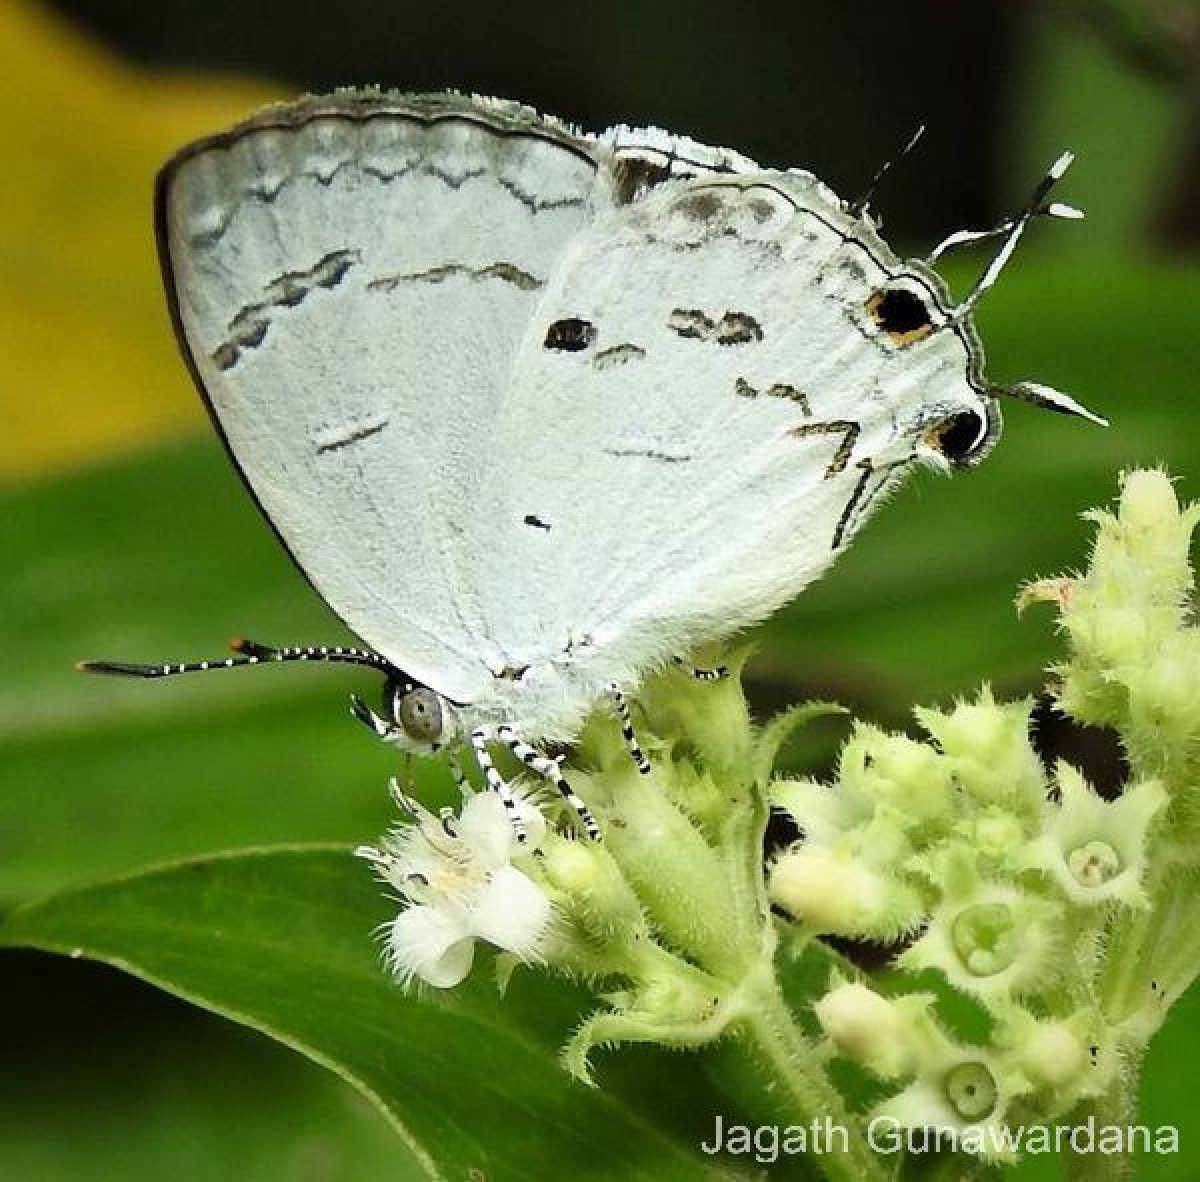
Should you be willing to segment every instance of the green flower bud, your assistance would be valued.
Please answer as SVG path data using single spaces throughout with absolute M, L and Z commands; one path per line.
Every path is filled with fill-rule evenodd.
M 1120 1069 L 1121 1058 L 1114 1045 L 1114 1032 L 1104 1018 L 1094 1009 L 1082 1009 L 1066 1018 L 1042 1018 L 1015 1006 L 1004 1013 L 995 1031 L 993 1045 L 1004 1049 L 1031 1086 L 1039 1092 L 1039 1106 L 1045 1117 L 1050 1119 L 1071 1109 L 1080 1099 L 1105 1093 Z
M 1089 1062 L 1088 1048 L 1065 1022 L 1050 1021 L 1037 1024 L 1029 1033 L 1019 1053 L 1021 1067 L 1032 1083 L 1041 1087 L 1062 1088 L 1087 1072 Z
M 891 941 L 918 925 L 925 914 L 922 896 L 894 876 L 877 871 L 853 854 L 805 844 L 784 852 L 771 865 L 768 876 L 768 894 L 772 902 L 795 920 L 815 931 Z
M 637 897 L 608 850 L 602 844 L 571 839 L 551 833 L 545 840 L 539 866 L 544 882 L 555 890 L 555 900 L 563 917 L 578 924 L 588 937 L 599 944 L 612 943 L 621 944 L 646 937 L 647 931 L 644 915 Z
M 975 799 L 983 803 L 992 802 L 1016 810 L 1019 816 L 1033 819 L 1037 814 L 1045 791 L 1042 765 L 1029 740 L 1029 716 L 1033 704 L 1029 700 L 997 705 L 989 688 L 983 687 L 975 701 L 960 701 L 948 712 L 925 709 L 915 710 L 916 717 L 927 732 L 937 741 L 958 784 Z
M 902 735 L 890 734 L 860 723 L 845 748 L 840 764 L 842 784 L 854 795 L 891 810 L 893 816 L 902 821 L 905 828 L 945 826 L 953 814 L 953 786 L 950 770 L 937 752 L 929 745 Z

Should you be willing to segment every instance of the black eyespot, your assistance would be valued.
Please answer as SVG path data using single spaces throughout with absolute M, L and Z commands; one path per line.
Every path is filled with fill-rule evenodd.
M 589 347 L 595 339 L 596 333 L 595 326 L 590 322 L 580 318 L 567 318 L 553 322 L 548 327 L 544 342 L 544 348 L 565 351 L 581 351 Z
M 948 417 L 933 429 L 934 444 L 954 466 L 967 466 L 981 455 L 988 442 L 989 428 L 987 421 L 974 411 L 964 411 Z
M 866 309 L 883 331 L 897 344 L 908 344 L 924 338 L 932 332 L 934 327 L 928 307 L 918 295 L 906 288 L 887 288 L 876 292 L 867 300 Z

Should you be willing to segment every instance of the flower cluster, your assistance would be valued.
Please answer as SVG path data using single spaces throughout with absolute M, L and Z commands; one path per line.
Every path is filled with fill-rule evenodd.
M 591 1050 L 633 1040 L 694 1049 L 726 1036 L 748 1048 L 776 1098 L 800 1125 L 820 1114 L 859 1131 L 840 1161 L 818 1163 L 831 1177 L 885 1178 L 862 1133 L 873 1116 L 913 1129 L 948 1129 L 985 1157 L 1003 1154 L 1005 1129 L 1074 1112 L 1130 1113 L 1138 1062 L 1171 1003 L 1200 972 L 1200 898 L 1192 887 L 1200 866 L 1200 631 L 1191 622 L 1189 546 L 1198 510 L 1181 510 L 1164 475 L 1139 471 L 1125 477 L 1118 513 L 1092 514 L 1099 536 L 1084 574 L 1032 583 L 1018 602 L 1052 601 L 1059 610 L 1068 656 L 1053 670 L 1056 707 L 1080 721 L 1116 729 L 1129 768 L 1117 795 L 1102 795 L 1068 762 L 1046 767 L 1030 739 L 1032 701 L 998 702 L 988 688 L 947 708 L 915 711 L 922 738 L 855 724 L 830 782 L 776 776 L 775 758 L 789 731 L 836 707 L 804 706 L 760 728 L 752 724 L 736 677 L 708 684 L 671 669 L 646 682 L 635 717 L 652 772 L 640 776 L 610 715 L 599 711 L 582 738 L 570 779 L 604 826 L 603 843 L 586 842 L 547 824 L 536 807 L 521 806 L 531 840 L 518 848 L 498 800 L 471 794 L 459 815 L 434 816 L 400 795 L 414 821 L 363 853 L 407 904 L 387 930 L 388 961 L 399 979 L 451 987 L 469 972 L 477 939 L 500 949 L 502 970 L 530 962 L 594 985 L 598 1004 L 566 1046 L 567 1068 L 589 1080 Z M 890 952 L 885 975 L 860 971 L 829 948 L 829 936 L 871 941 Z M 764 860 L 764 835 L 770 809 L 788 813 L 800 838 Z M 876 1079 L 868 1102 L 827 1069 L 831 1056 L 851 1061 Z M 782 986 L 796 964 L 806 965 L 807 1017 Z M 777 956 L 783 938 L 794 956 Z
M 916 710 L 924 741 L 859 724 L 844 748 L 834 782 L 784 781 L 772 784 L 772 801 L 791 815 L 804 838 L 775 857 L 768 870 L 771 899 L 803 931 L 869 939 L 896 947 L 893 963 L 918 983 L 940 982 L 980 1006 L 991 1030 L 987 1040 L 967 1045 L 946 1034 L 929 992 L 886 997 L 866 985 L 836 978 L 815 1011 L 832 1048 L 881 1077 L 906 1084 L 877 1110 L 905 1125 L 977 1129 L 1002 1122 L 1015 1107 L 1050 1120 L 1088 1099 L 1117 1090 L 1163 1015 L 1166 991 L 1179 991 L 1200 968 L 1197 956 L 1172 982 L 1163 945 L 1144 939 L 1162 920 L 1197 855 L 1167 818 L 1190 816 L 1195 806 L 1196 739 L 1200 734 L 1200 648 L 1187 612 L 1192 581 L 1187 552 L 1197 511 L 1180 511 L 1166 477 L 1141 471 L 1125 479 L 1119 514 L 1091 514 L 1099 529 L 1091 567 L 1082 576 L 1041 581 L 1025 589 L 1019 603 L 1050 599 L 1058 605 L 1071 652 L 1055 670 L 1057 706 L 1080 720 L 1115 727 L 1128 757 L 1130 777 L 1116 799 L 1105 799 L 1068 763 L 1045 770 L 1030 740 L 1032 701 L 998 704 L 987 689 L 949 710 Z

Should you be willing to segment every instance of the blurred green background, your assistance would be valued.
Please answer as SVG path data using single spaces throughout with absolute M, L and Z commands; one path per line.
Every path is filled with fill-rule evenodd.
M 84 679 L 71 666 L 83 656 L 173 660 L 216 656 L 233 633 L 280 643 L 330 643 L 345 635 L 276 548 L 207 429 L 174 349 L 158 289 L 148 207 L 153 169 L 173 147 L 278 95 L 367 80 L 414 90 L 452 86 L 519 97 L 594 128 L 616 121 L 656 122 L 777 165 L 804 165 L 852 195 L 920 121 L 929 126 L 922 148 L 890 174 L 876 201 L 896 245 L 919 255 L 951 228 L 994 223 L 1064 146 L 1079 153 L 1061 197 L 1088 209 L 1084 224 L 1040 224 L 978 316 L 995 379 L 1035 378 L 1068 390 L 1114 421 L 1108 432 L 1020 406 L 1008 407 L 1006 439 L 983 467 L 949 481 L 926 476 L 889 504 L 833 573 L 762 630 L 749 688 L 760 711 L 810 695 L 835 697 L 867 716 L 902 727 L 913 703 L 944 701 L 988 678 L 1003 695 L 1036 692 L 1056 645 L 1047 613 L 1016 620 L 1011 599 L 1021 580 L 1080 564 L 1088 535 L 1078 513 L 1110 499 L 1121 467 L 1166 463 L 1185 497 L 1200 495 L 1200 256 L 1200 6 L 1184 0 L 1010 3 L 619 3 L 573 8 L 543 0 L 500 5 L 344 0 L 336 9 L 270 0 L 66 0 L 52 8 L 0 0 L 0 119 L 9 155 L 0 206 L 0 907 L 94 877 L 192 853 L 275 841 L 371 839 L 391 820 L 383 787 L 394 763 L 348 719 L 347 693 L 375 689 L 352 671 L 279 669 L 154 685 Z M 369 1180 L 409 1176 L 384 1123 L 342 1084 L 280 1048 L 102 968 L 29 953 L 1 955 L 6 1020 L 0 1043 L 0 1179 Z M 1200 1061 L 1200 1013 L 1184 1002 L 1150 1056 L 1144 1117 L 1181 1125 L 1183 1155 L 1143 1162 L 1144 1178 L 1200 1178 L 1200 1121 L 1188 1104 Z M 796 763 L 820 768 L 839 735 L 834 728 L 791 753 Z M 962 291 L 982 262 L 967 255 L 948 271 Z M 1080 748 L 1105 778 L 1101 741 Z M 1055 1176 L 1044 1158 L 1022 1169 L 1021 1177 Z

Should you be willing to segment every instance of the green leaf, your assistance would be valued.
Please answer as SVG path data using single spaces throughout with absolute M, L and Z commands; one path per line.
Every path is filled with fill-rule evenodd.
M 4 1070 L 0 1075 L 0 1178 L 14 1182 L 122 1182 L 146 1179 L 198 1182 L 417 1182 L 428 1176 L 402 1146 L 380 1113 L 344 1082 L 264 1036 L 187 1005 L 108 967 L 27 950 L 3 949 L 0 954 L 4 985 Z
M 403 993 L 382 971 L 370 933 L 390 912 L 368 872 L 342 848 L 297 847 L 244 852 L 176 864 L 66 893 L 17 909 L 0 929 L 0 941 L 110 963 L 197 1004 L 267 1033 L 336 1072 L 377 1103 L 432 1178 L 532 1179 L 563 1175 L 658 1180 L 749 1176 L 736 1160 L 703 1155 L 698 1144 L 712 1136 L 715 1112 L 729 1121 L 746 1120 L 738 1094 L 727 1093 L 719 1055 L 693 1071 L 677 1057 L 648 1050 L 600 1059 L 601 1088 L 589 1089 L 568 1078 L 559 1065 L 559 1047 L 586 1008 L 586 995 L 531 972 L 519 971 L 503 998 L 481 967 L 460 990 L 416 996 Z M 804 1163 L 793 1159 L 781 1176 L 804 1176 Z

